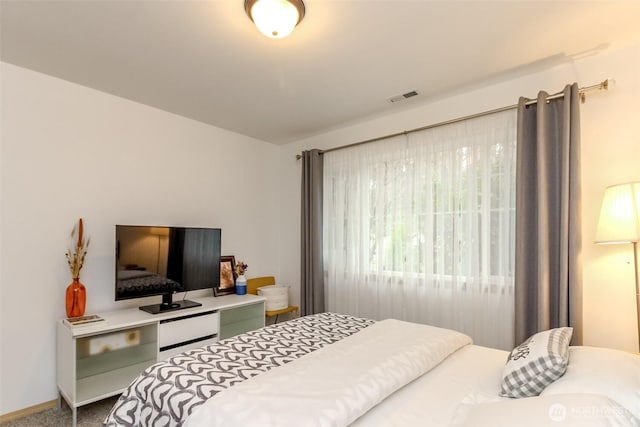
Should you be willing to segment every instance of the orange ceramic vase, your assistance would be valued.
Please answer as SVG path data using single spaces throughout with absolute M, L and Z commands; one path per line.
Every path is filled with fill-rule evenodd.
M 79 282 L 79 278 L 74 278 L 72 283 L 66 288 L 66 313 L 68 318 L 79 317 L 84 315 L 86 303 L 86 290 L 84 285 Z

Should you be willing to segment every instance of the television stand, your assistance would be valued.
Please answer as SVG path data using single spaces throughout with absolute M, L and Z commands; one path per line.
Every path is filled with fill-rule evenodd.
M 140 310 L 147 312 L 151 314 L 156 314 L 189 308 L 198 307 L 203 305 L 197 302 L 188 300 L 181 300 L 173 302 L 148 305 L 139 307 Z
M 200 307 L 182 311 L 172 311 L 151 315 L 134 307 L 98 314 L 104 321 L 73 325 L 64 320 L 57 321 L 57 343 L 56 347 L 57 383 L 60 394 L 58 402 L 59 408 L 63 397 L 72 411 L 72 427 L 76 426 L 78 408 L 85 405 L 110 396 L 121 394 L 140 373 L 155 363 L 188 350 L 208 345 L 219 340 L 263 327 L 265 323 L 265 298 L 254 295 L 227 295 L 220 297 L 193 298 Z M 125 340 L 131 335 L 137 339 L 130 341 Z M 109 344 L 113 347 L 110 351 L 105 344 Z

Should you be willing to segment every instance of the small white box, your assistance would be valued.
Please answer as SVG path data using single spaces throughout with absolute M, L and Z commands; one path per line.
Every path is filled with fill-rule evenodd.
M 258 295 L 266 297 L 265 308 L 266 311 L 274 311 L 284 309 L 288 307 L 288 291 L 289 287 L 282 285 L 271 285 L 258 288 L 257 291 Z

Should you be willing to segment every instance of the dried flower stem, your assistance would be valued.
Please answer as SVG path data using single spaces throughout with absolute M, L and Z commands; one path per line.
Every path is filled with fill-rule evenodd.
M 84 264 L 85 259 L 90 241 L 90 238 L 85 242 L 83 234 L 83 223 L 82 218 L 80 218 L 76 229 L 75 225 L 71 234 L 72 244 L 70 249 L 65 253 L 73 279 L 78 279 L 81 270 Z M 76 240 L 76 231 L 78 231 L 78 235 Z

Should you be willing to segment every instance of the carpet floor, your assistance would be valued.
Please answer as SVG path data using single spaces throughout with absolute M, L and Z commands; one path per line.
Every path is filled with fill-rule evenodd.
M 12 421 L 0 424 L 4 427 L 72 427 L 72 414 L 70 408 L 63 402 L 61 409 L 53 408 Z M 119 396 L 109 398 L 80 407 L 77 412 L 77 427 L 96 427 L 101 426 L 103 421 Z

